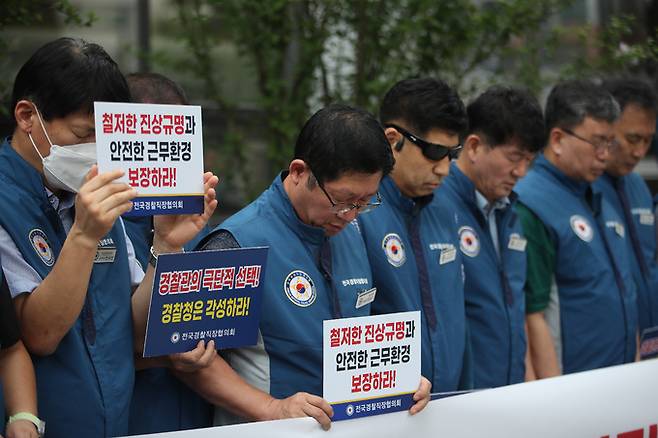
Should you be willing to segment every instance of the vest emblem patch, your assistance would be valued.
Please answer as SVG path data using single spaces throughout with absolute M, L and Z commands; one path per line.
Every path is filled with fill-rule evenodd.
M 473 228 L 468 226 L 462 226 L 459 230 L 460 248 L 462 252 L 466 255 L 470 257 L 475 257 L 479 254 L 480 248 L 480 244 L 479 239 L 477 234 Z
M 593 238 L 593 230 L 588 221 L 583 217 L 579 215 L 573 215 L 570 219 L 570 224 L 572 229 L 577 236 L 582 240 L 586 242 L 590 242 Z
M 284 289 L 287 296 L 292 303 L 300 307 L 307 307 L 313 304 L 316 299 L 317 295 L 316 289 L 310 276 L 301 270 L 296 270 L 289 273 L 284 282 Z
M 395 267 L 400 267 L 405 263 L 406 259 L 406 255 L 405 250 L 399 235 L 394 233 L 390 233 L 385 235 L 382 241 L 382 248 L 384 251 L 387 259 L 389 263 Z
M 34 229 L 30 231 L 30 232 L 28 237 L 33 247 L 41 259 L 44 264 L 48 266 L 53 266 L 55 260 L 53 251 L 49 243 L 46 234 L 42 230 L 38 229 Z

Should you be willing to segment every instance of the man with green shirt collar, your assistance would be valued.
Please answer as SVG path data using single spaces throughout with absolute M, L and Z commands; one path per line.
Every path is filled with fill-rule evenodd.
M 631 362 L 635 358 L 637 327 L 636 291 L 627 262 L 630 255 L 625 240 L 627 236 L 622 219 L 591 185 L 604 173 L 614 139 L 613 125 L 619 114 L 619 107 L 611 95 L 602 88 L 588 81 L 569 81 L 558 84 L 549 95 L 545 111 L 548 144 L 528 174 L 517 186 L 519 201 L 517 208 L 528 243 L 527 248 L 528 262 L 526 292 L 529 348 L 534 372 L 540 378 Z

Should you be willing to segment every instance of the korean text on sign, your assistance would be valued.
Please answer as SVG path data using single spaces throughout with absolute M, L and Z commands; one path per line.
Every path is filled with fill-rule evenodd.
M 199 339 L 215 339 L 218 349 L 248 345 L 256 343 L 260 315 L 261 289 L 265 267 L 267 248 L 243 248 L 232 250 L 209 251 L 175 254 L 163 254 L 158 258 L 151 299 L 144 352 L 146 357 L 192 350 Z
M 411 403 L 411 397 L 418 385 L 420 378 L 420 338 L 419 311 L 394 314 L 324 321 L 324 398 L 334 406 L 335 419 L 344 419 L 389 412 L 408 408 Z
M 125 173 L 121 180 L 139 191 L 130 215 L 197 213 L 203 212 L 203 150 L 201 110 L 199 106 L 138 104 L 95 102 L 96 130 L 99 170 L 102 172 L 121 168 Z

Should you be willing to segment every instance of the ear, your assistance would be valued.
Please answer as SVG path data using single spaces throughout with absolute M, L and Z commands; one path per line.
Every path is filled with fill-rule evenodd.
M 464 142 L 464 152 L 461 154 L 464 156 L 471 162 L 475 162 L 478 154 L 483 150 L 486 146 L 482 141 L 481 137 L 476 134 L 471 134 L 467 136 Z
M 301 182 L 306 182 L 311 172 L 308 166 L 303 160 L 299 159 L 294 159 L 289 166 L 289 176 L 294 184 L 298 184 Z
M 14 109 L 14 115 L 18 128 L 25 133 L 31 133 L 36 118 L 38 117 L 36 113 L 34 105 L 30 101 L 26 100 L 19 100 Z
M 562 142 L 565 136 L 563 131 L 559 128 L 555 127 L 557 128 L 552 128 L 549 134 L 548 148 L 551 152 L 557 156 L 561 155 L 563 152 L 563 147 Z
M 389 127 L 384 130 L 384 133 L 390 145 L 393 149 L 396 144 L 398 144 L 403 138 L 403 137 L 395 128 Z

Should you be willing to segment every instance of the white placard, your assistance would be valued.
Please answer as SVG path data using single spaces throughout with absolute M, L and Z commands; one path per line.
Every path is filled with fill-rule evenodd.
M 128 215 L 143 216 L 162 214 L 203 213 L 203 147 L 201 110 L 200 106 L 116 103 L 110 102 L 94 102 L 99 172 L 105 172 L 117 169 L 125 170 L 125 175 L 119 180 L 139 190 L 138 196 L 133 202 L 133 209 Z
M 413 404 L 412 397 L 420 382 L 421 357 L 420 342 L 420 311 L 409 312 L 363 317 L 329 320 L 323 321 L 323 396 L 334 408 L 334 421 L 393 412 L 407 409 Z

